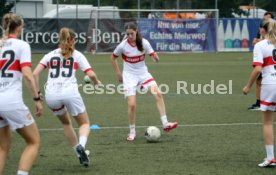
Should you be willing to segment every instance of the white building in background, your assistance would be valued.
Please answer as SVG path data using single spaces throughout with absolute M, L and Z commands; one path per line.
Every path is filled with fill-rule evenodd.
M 52 0 L 19 0 L 13 8 L 12 11 L 18 14 L 23 16 L 25 18 L 80 18 L 89 19 L 93 11 L 94 10 L 98 8 L 98 7 L 97 6 L 89 5 L 59 4 L 60 5 L 54 4 L 52 4 Z M 120 18 L 119 12 L 117 11 L 102 11 L 98 13 L 97 14 L 98 18 L 112 18 L 116 19 Z M 112 6 L 102 6 L 98 9 L 107 10 L 114 10 L 118 9 L 118 7 Z M 14 0 L 9 0 L 12 1 L 16 1 Z
M 52 0 L 21 0 L 16 3 L 17 4 L 13 7 L 12 11 L 17 13 L 18 14 L 22 15 L 25 18 L 41 18 L 48 10 L 48 4 L 52 4 Z M 9 0 L 12 1 L 14 0 Z

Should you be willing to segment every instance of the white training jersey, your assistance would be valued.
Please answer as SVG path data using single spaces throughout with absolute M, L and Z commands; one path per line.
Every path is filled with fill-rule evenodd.
M 145 60 L 145 55 L 147 54 L 152 55 L 154 54 L 154 50 L 152 48 L 150 44 L 147 40 L 143 38 L 142 41 L 143 46 L 144 50 L 143 52 L 139 51 L 137 47 L 132 45 L 128 39 L 123 40 L 116 48 L 113 53 L 113 56 L 116 58 L 121 55 L 122 55 L 122 58 L 124 61 L 123 71 L 131 73 L 139 73 L 148 72 L 147 65 L 146 67 Z
M 22 75 L 21 68 L 25 66 L 31 66 L 31 52 L 29 44 L 25 42 L 14 37 L 10 36 L 4 43 L 2 48 L 0 52 L 0 111 L 6 111 L 10 110 L 19 109 L 25 106 L 23 102 L 22 93 Z
M 266 39 L 257 43 L 254 48 L 253 55 L 253 66 L 262 66 L 262 84 L 276 84 L 276 50 L 275 46 Z
M 75 76 L 76 70 L 79 68 L 85 73 L 91 70 L 93 70 L 92 69 L 89 63 L 84 55 L 80 52 L 76 50 L 75 49 L 71 57 L 65 60 L 61 54 L 61 49 L 57 49 L 53 51 L 52 51 L 44 56 L 40 62 L 44 67 L 49 69 L 47 82 L 45 88 L 45 92 L 46 98 L 53 99 L 61 99 L 79 96 L 80 94 L 79 95 L 77 80 Z

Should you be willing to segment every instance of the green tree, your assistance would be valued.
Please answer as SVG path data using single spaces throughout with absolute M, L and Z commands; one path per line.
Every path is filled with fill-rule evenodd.
M 14 1 L 6 0 L 1 0 L 0 3 L 1 8 L 0 9 L 0 18 L 2 18 L 4 14 L 5 14 L 11 11 L 12 7 L 14 6 L 17 1 L 18 3 L 18 0 Z
M 275 0 L 256 0 L 256 6 L 259 8 L 264 9 L 268 11 L 273 12 L 275 13 L 276 11 L 276 5 Z

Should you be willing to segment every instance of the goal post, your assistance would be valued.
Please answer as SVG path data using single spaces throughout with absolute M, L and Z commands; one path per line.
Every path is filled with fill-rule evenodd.
M 87 52 L 95 52 L 99 53 L 112 52 L 118 44 L 122 41 L 125 36 L 124 25 L 128 22 L 133 22 L 137 24 L 142 36 L 150 42 L 154 50 L 158 52 L 217 52 L 217 31 L 219 12 L 217 9 L 203 9 L 181 10 L 172 9 L 168 10 L 150 9 L 145 10 L 121 9 L 93 9 L 91 13 L 87 35 Z

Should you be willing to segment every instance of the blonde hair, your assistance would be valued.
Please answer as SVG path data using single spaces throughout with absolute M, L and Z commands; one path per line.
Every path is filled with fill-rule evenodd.
M 62 27 L 59 33 L 59 37 L 60 43 L 59 47 L 61 48 L 61 53 L 64 58 L 67 59 L 71 57 L 73 53 L 75 48 L 74 47 L 75 44 L 71 41 L 74 39 L 75 39 L 75 32 L 71 29 L 64 27 L 63 29 Z
M 9 34 L 14 32 L 17 28 L 18 27 L 22 25 L 23 25 L 24 22 L 22 17 L 17 15 L 13 13 L 8 13 L 4 15 L 2 20 L 2 24 L 3 30 L 2 39 L 0 43 L 0 52 L 5 42 L 8 38 Z
M 271 20 L 269 21 L 268 32 L 267 37 L 270 42 L 276 47 L 276 22 L 275 20 Z

